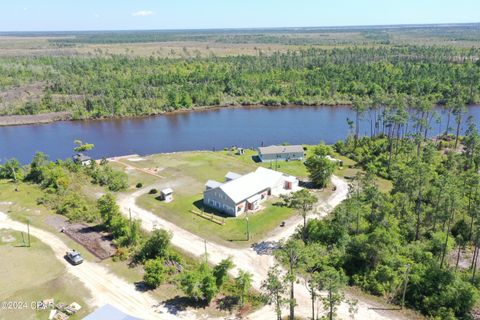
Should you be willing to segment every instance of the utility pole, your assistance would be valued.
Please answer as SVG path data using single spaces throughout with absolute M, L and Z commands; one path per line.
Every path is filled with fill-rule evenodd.
M 31 220 L 27 219 L 27 233 L 28 243 L 28 247 L 30 247 L 30 238 L 29 225 L 30 221 Z
M 250 239 L 249 227 L 249 223 L 248 212 L 246 218 L 247 234 L 247 241 L 251 240 Z
M 408 285 L 409 275 L 410 266 L 409 263 L 406 267 L 405 274 L 405 279 L 402 297 L 401 308 L 402 309 L 404 308 L 405 304 L 405 300 L 407 285 Z

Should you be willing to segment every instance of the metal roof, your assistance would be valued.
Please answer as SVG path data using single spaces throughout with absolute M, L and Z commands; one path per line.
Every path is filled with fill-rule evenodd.
M 303 153 L 304 151 L 302 146 L 300 145 L 290 145 L 284 146 L 270 145 L 272 146 L 263 147 L 259 147 L 258 149 L 261 154 L 272 154 L 291 153 Z
M 218 187 L 222 185 L 223 184 L 214 180 L 208 180 L 206 184 L 205 183 L 205 187 L 209 189 L 213 189 Z
M 259 194 L 257 194 L 251 197 L 246 200 L 249 203 L 253 203 L 261 199 L 261 195 Z
M 83 320 L 142 320 L 139 318 L 137 318 L 124 313 L 116 308 L 109 304 L 106 304 L 93 312 L 86 316 Z
M 251 172 L 236 179 L 232 180 L 220 185 L 219 188 L 236 203 L 237 203 L 251 197 L 256 194 L 262 191 L 274 187 L 284 175 L 280 172 L 260 167 L 255 172 Z
M 234 180 L 241 177 L 243 175 L 238 174 L 234 172 L 228 172 L 225 176 L 226 179 L 229 180 Z

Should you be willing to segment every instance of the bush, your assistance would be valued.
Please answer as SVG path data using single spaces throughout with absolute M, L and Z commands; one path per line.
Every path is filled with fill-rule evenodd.
M 130 252 L 128 248 L 124 247 L 118 247 L 112 259 L 114 261 L 125 261 L 129 258 Z
M 106 185 L 110 191 L 115 191 L 113 192 L 124 190 L 128 187 L 128 180 L 127 175 L 123 172 L 115 171 L 110 167 L 106 165 L 102 165 L 100 166 L 95 166 L 91 169 L 87 170 L 87 172 L 92 178 L 94 183 L 98 184 L 102 186 Z
M 150 189 L 149 194 L 157 194 L 158 192 L 158 190 L 154 188 L 152 189 Z
M 136 188 L 142 188 L 143 186 L 144 185 L 140 182 L 139 181 L 136 185 Z
M 156 288 L 165 281 L 166 276 L 167 272 L 167 268 L 165 266 L 164 260 L 160 258 L 155 259 L 151 259 L 146 261 L 144 267 L 145 273 L 143 278 L 146 285 L 151 288 Z
M 144 243 L 140 250 L 137 254 L 135 258 L 138 261 L 143 261 L 151 259 L 159 258 L 160 257 L 165 258 L 168 254 L 169 246 L 170 244 L 171 234 L 164 230 L 154 230 L 151 235 L 149 239 Z

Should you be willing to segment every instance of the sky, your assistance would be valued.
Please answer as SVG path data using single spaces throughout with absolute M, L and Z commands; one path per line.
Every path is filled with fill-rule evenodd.
M 83 30 L 121 30 L 243 28 L 294 27 L 375 25 L 449 23 L 461 23 L 480 22 L 480 0 L 263 0 L 0 0 L 0 31 L 60 31 Z

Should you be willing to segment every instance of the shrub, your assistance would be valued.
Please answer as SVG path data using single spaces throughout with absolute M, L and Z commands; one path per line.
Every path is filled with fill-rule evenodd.
M 167 272 L 167 268 L 165 266 L 164 260 L 160 258 L 155 259 L 151 259 L 146 261 L 144 267 L 145 273 L 143 278 L 146 285 L 151 288 L 156 288 L 165 281 L 166 276 Z
M 154 188 L 152 189 L 150 189 L 149 194 L 157 194 L 158 192 L 158 190 Z
M 149 239 L 145 242 L 140 250 L 136 256 L 136 261 L 144 261 L 150 259 L 154 259 L 160 257 L 166 257 L 168 253 L 171 238 L 171 234 L 164 230 L 154 230 L 151 235 Z
M 130 252 L 128 248 L 124 247 L 118 247 L 112 259 L 114 260 L 112 261 L 125 261 L 129 258 Z
M 136 185 L 136 188 L 142 188 L 143 186 L 144 185 L 140 182 L 139 181 Z

